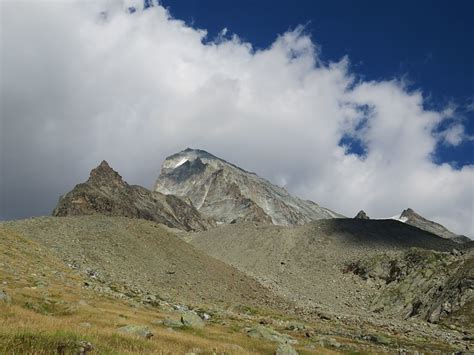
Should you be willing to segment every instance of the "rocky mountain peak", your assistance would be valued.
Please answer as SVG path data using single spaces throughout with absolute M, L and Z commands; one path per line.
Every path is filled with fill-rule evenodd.
M 408 209 L 403 210 L 400 216 L 400 219 L 420 218 L 424 219 L 424 217 L 423 217 L 417 213 L 412 209 L 410 208 L 406 208 Z
M 355 219 L 361 219 L 368 220 L 370 219 L 368 215 L 364 212 L 366 211 L 360 210 L 354 218 Z
M 208 152 L 198 149 L 186 148 L 185 150 L 167 157 L 162 165 L 160 174 L 153 190 L 166 194 L 170 194 L 189 199 L 192 203 L 201 213 L 222 223 L 229 223 L 239 221 L 250 221 L 268 224 L 287 225 L 303 224 L 319 219 L 340 217 L 342 216 L 322 207 L 311 201 L 306 201 L 290 195 L 284 188 L 274 185 L 267 180 L 260 177 Z
M 398 220 L 434 234 L 446 239 L 450 239 L 456 242 L 461 243 L 468 242 L 471 240 L 465 236 L 456 234 L 452 232 L 442 225 L 436 222 L 427 219 L 416 212 L 412 208 L 408 208 L 403 210 L 401 214 L 397 219 Z
M 86 183 L 97 185 L 103 185 L 119 187 L 124 187 L 128 185 L 123 179 L 120 174 L 110 167 L 107 161 L 103 160 L 97 167 L 91 170 L 89 178 Z
M 135 185 L 130 185 L 104 160 L 95 168 L 91 171 L 89 179 L 84 183 L 76 185 L 73 190 L 61 197 L 53 213 L 54 216 L 71 216 L 101 214 L 111 216 L 124 216 L 124 217 L 145 219 L 164 224 L 170 227 L 188 231 L 195 230 L 204 230 L 215 225 L 214 221 L 201 215 L 194 207 L 181 198 L 171 195 L 166 195 Z

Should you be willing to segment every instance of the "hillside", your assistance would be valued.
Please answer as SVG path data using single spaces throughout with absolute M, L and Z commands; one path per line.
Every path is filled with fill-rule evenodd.
M 171 194 L 188 199 L 204 215 L 212 218 L 221 223 L 233 223 L 241 221 L 252 221 L 266 224 L 287 225 L 299 225 L 323 218 L 334 218 L 342 216 L 311 201 L 300 199 L 291 195 L 284 189 L 252 173 L 202 150 L 188 148 L 167 158 L 163 163 L 160 174 L 153 190 L 166 194 Z
M 0 354 L 34 354 L 38 355 L 61 354 L 181 354 L 192 353 L 273 354 L 278 347 L 278 342 L 249 337 L 243 329 L 258 322 L 257 317 L 219 308 L 220 304 L 206 308 L 195 308 L 191 311 L 186 305 L 171 301 L 167 302 L 160 299 L 145 302 L 134 294 L 120 295 L 116 292 L 107 292 L 102 281 L 81 269 L 69 266 L 49 251 L 49 247 L 25 237 L 11 229 L 16 223 L 0 223 Z M 35 227 L 32 221 L 21 227 L 30 231 L 48 229 L 46 220 L 56 220 L 55 227 L 65 222 L 63 233 L 70 228 L 69 218 L 45 218 Z M 208 313 L 213 315 L 203 323 L 204 328 L 183 325 L 179 318 L 185 316 Z M 80 218 L 85 226 L 91 226 L 92 220 L 98 221 L 100 217 Z M 324 348 L 318 347 L 321 353 L 328 353 Z M 253 287 L 243 280 L 244 287 Z M 70 235 L 63 234 L 63 238 L 74 238 Z M 120 225 L 121 221 L 110 219 Z M 222 267 L 221 263 L 215 262 L 216 266 Z M 223 298 L 229 300 L 224 291 Z M 226 275 L 225 265 L 222 272 Z
M 0 353 L 69 354 L 84 353 L 116 354 L 190 353 L 263 354 L 292 354 L 296 351 L 300 354 L 330 354 L 342 352 L 371 353 L 414 351 L 426 353 L 449 352 L 469 349 L 470 331 L 468 327 L 450 328 L 413 319 L 409 322 L 363 313 L 365 317 L 352 317 L 335 302 L 334 313 L 326 312 L 321 298 L 321 307 L 300 306 L 288 308 L 291 303 L 237 270 L 198 251 L 174 235 L 175 231 L 182 237 L 207 241 L 213 236 L 216 248 L 208 248 L 212 254 L 225 244 L 230 256 L 237 256 L 239 243 L 247 239 L 248 247 L 243 249 L 248 256 L 239 255 L 248 264 L 252 258 L 256 266 L 254 270 L 264 284 L 264 275 L 273 275 L 278 283 L 289 290 L 289 278 L 298 277 L 293 294 L 308 297 L 310 291 L 319 302 L 317 288 L 307 289 L 313 281 L 328 289 L 336 289 L 335 299 L 347 296 L 367 282 L 362 279 L 363 274 L 340 273 L 331 259 L 339 254 L 328 238 L 336 238 L 339 247 L 352 246 L 362 237 L 356 235 L 352 241 L 340 234 L 328 220 L 311 226 L 292 228 L 276 226 L 230 225 L 197 234 L 168 229 L 145 220 L 95 215 L 79 217 L 45 217 L 0 223 Z M 309 274 L 325 264 L 328 276 L 317 281 Z M 204 320 L 188 325 L 183 320 L 201 315 Z M 290 253 L 306 247 L 301 259 Z M 314 267 L 305 263 L 312 252 Z M 443 240 L 437 247 L 442 249 L 450 245 Z M 326 260 L 321 260 L 324 247 L 328 252 Z M 338 285 L 346 287 L 348 292 L 339 292 Z M 311 239 L 321 227 L 322 234 Z M 356 302 L 357 291 L 349 299 Z M 277 272 L 271 273 L 272 261 Z M 259 259 L 264 254 L 268 257 L 267 261 Z M 263 250 L 271 245 L 273 240 L 275 247 Z M 286 293 L 271 287 L 286 297 Z M 292 272 L 287 278 L 279 276 Z M 308 244 L 296 245 L 306 240 Z
M 462 251 L 455 250 L 459 245 L 414 227 L 390 220 L 333 219 L 317 221 L 304 226 L 292 228 L 249 224 L 224 226 L 205 232 L 191 234 L 186 237 L 196 247 L 254 277 L 277 294 L 298 304 L 307 312 L 354 317 L 362 316 L 368 319 L 382 319 L 385 315 L 400 316 L 390 304 L 374 313 L 374 299 L 387 300 L 386 288 L 395 289 L 398 282 L 414 286 L 412 291 L 400 291 L 405 303 L 398 306 L 407 311 L 414 304 L 421 311 L 412 315 L 424 320 L 435 317 L 434 312 L 443 313 L 434 306 L 443 302 L 453 302 L 452 311 L 466 312 L 472 315 L 471 303 L 473 299 L 474 278 L 470 269 L 474 257 L 471 246 L 466 245 Z M 362 278 L 355 265 L 366 264 L 372 269 L 383 270 L 388 269 L 387 273 L 400 269 L 398 277 L 390 282 L 381 278 Z M 436 294 L 437 287 L 451 290 L 454 294 Z M 405 266 L 411 254 L 415 256 L 416 263 Z M 423 274 L 417 278 L 413 276 L 418 270 Z M 426 296 L 429 290 L 434 290 L 431 297 Z M 463 289 L 452 285 L 463 284 Z M 426 283 L 425 290 L 420 283 Z M 449 316 L 441 313 L 441 318 Z M 429 264 L 432 259 L 437 263 Z
M 158 224 L 144 220 L 119 217 L 97 216 L 75 217 L 44 217 L 1 223 L 1 227 L 8 228 L 25 237 L 41 244 L 68 265 L 89 275 L 93 279 L 92 287 L 106 288 L 106 291 L 133 294 L 140 298 L 172 299 L 177 302 L 200 304 L 213 303 L 228 306 L 242 303 L 255 306 L 273 305 L 275 309 L 280 307 L 278 298 L 274 297 L 258 283 L 235 269 L 195 249 Z

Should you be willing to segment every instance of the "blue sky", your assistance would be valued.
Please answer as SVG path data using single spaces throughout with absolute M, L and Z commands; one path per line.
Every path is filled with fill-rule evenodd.
M 450 2 L 437 0 L 401 1 L 338 0 L 330 1 L 299 0 L 293 1 L 247 0 L 235 1 L 203 0 L 160 0 L 161 4 L 169 9 L 172 15 L 196 27 L 206 29 L 211 40 L 224 28 L 251 43 L 256 48 L 266 48 L 275 40 L 275 36 L 299 25 L 305 25 L 305 29 L 322 48 L 321 56 L 324 60 L 335 61 L 347 55 L 355 72 L 364 80 L 377 80 L 403 77 L 411 83 L 411 89 L 422 89 L 428 108 L 441 108 L 452 103 L 457 106 L 456 118 L 464 122 L 467 135 L 474 136 L 474 22 L 472 18 L 474 11 L 474 1 L 464 0 Z M 455 147 L 439 144 L 433 160 L 438 163 L 447 162 L 456 167 L 474 163 L 474 140 L 467 140 Z M 354 143 L 354 151 L 360 151 Z

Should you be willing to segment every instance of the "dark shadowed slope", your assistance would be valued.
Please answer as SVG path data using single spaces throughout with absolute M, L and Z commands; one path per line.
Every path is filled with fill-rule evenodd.
M 436 222 L 427 219 L 417 213 L 413 209 L 409 208 L 402 212 L 398 220 L 404 223 L 408 224 L 437 235 L 441 237 L 446 239 L 450 239 L 456 242 L 461 243 L 470 242 L 471 240 L 467 237 L 463 235 L 459 235 L 452 232 L 442 225 Z

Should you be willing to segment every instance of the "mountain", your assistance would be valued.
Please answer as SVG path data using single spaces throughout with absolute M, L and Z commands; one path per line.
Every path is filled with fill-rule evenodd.
M 458 243 L 470 242 L 471 240 L 467 237 L 463 235 L 459 235 L 452 232 L 442 225 L 433 221 L 427 219 L 417 213 L 413 209 L 409 208 L 402 211 L 401 216 L 396 216 L 391 218 L 401 222 L 406 223 L 439 236 L 446 239 L 450 239 Z
M 100 165 L 91 171 L 89 179 L 84 183 L 76 185 L 73 190 L 62 196 L 53 212 L 53 216 L 69 216 L 99 214 L 145 219 L 164 224 L 170 227 L 186 230 L 204 230 L 215 225 L 213 221 L 203 216 L 193 207 L 180 198 L 172 195 L 165 195 L 158 192 L 154 192 L 137 185 L 130 185 L 115 171 L 109 165 L 106 161 L 102 161 Z
M 176 154 L 169 156 L 162 165 L 160 173 L 153 190 L 166 194 L 173 194 L 190 200 L 192 204 L 204 215 L 212 218 L 221 223 L 231 223 L 248 221 L 279 225 L 301 225 L 313 221 L 326 218 L 337 218 L 342 216 L 309 200 L 303 200 L 291 195 L 285 190 L 256 175 L 202 150 L 188 148 Z
M 360 210 L 354 218 L 355 219 L 363 219 L 367 220 L 371 218 L 364 212 L 366 211 Z

